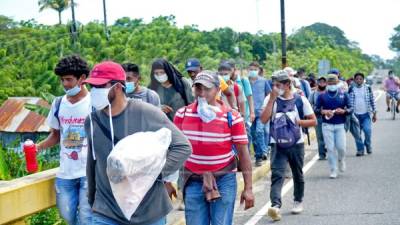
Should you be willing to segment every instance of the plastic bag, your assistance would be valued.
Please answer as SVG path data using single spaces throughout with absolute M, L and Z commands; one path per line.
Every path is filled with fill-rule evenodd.
M 165 164 L 167 151 L 171 142 L 171 131 L 166 128 L 162 128 L 155 132 L 139 132 L 128 136 L 119 141 L 110 154 L 107 159 L 107 173 L 113 194 L 119 206 L 125 217 L 129 220 L 136 210 L 142 200 L 146 194 L 153 185 Z

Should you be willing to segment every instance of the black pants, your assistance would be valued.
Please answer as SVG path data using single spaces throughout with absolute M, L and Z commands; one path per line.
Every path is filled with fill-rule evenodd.
M 271 188 L 270 197 L 272 206 L 280 208 L 282 204 L 281 199 L 281 192 L 282 188 L 285 178 L 285 169 L 288 162 L 292 171 L 294 186 L 294 201 L 302 202 L 304 194 L 304 178 L 302 169 L 304 162 L 304 143 L 300 144 L 297 144 L 289 148 L 285 149 L 280 148 L 274 144 L 272 145 L 271 166 L 271 170 L 272 174 L 271 179 Z

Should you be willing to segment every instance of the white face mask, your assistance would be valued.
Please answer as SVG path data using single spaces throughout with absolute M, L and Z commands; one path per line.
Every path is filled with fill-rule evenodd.
M 215 119 L 216 117 L 216 113 L 213 108 L 213 107 L 208 104 L 206 99 L 202 97 L 198 97 L 198 103 L 197 112 L 200 118 L 203 122 L 208 123 Z
M 338 90 L 338 85 L 328 85 L 327 87 L 328 91 L 335 92 Z
M 160 83 L 165 83 L 168 79 L 168 78 L 167 74 L 157 75 L 154 74 L 154 78 Z
M 91 103 L 93 107 L 97 110 L 101 110 L 110 105 L 111 105 L 109 101 L 108 96 L 109 92 L 112 87 L 108 88 L 98 88 L 92 87 L 90 93 L 91 99 Z
M 278 90 L 278 94 L 279 96 L 283 96 L 285 92 L 285 90 L 280 88 Z

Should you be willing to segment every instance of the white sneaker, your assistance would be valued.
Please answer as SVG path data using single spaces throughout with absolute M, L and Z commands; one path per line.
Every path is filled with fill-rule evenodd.
M 280 209 L 276 207 L 270 207 L 268 210 L 268 211 L 267 215 L 274 221 L 280 221 L 282 217 L 281 216 Z
M 346 168 L 346 164 L 344 160 L 340 160 L 342 161 L 339 161 L 339 168 L 340 172 L 345 172 Z
M 300 214 L 303 210 L 303 206 L 302 202 L 294 201 L 294 204 L 292 210 L 291 209 L 292 214 Z
M 337 172 L 335 171 L 331 171 L 330 176 L 328 176 L 332 179 L 338 178 L 337 177 Z

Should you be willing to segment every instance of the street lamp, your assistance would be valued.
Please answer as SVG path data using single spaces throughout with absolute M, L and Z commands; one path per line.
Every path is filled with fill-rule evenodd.
M 280 0 L 281 14 L 281 31 L 282 49 L 282 68 L 285 68 L 287 65 L 286 45 L 286 41 L 285 24 L 285 9 L 284 0 Z

